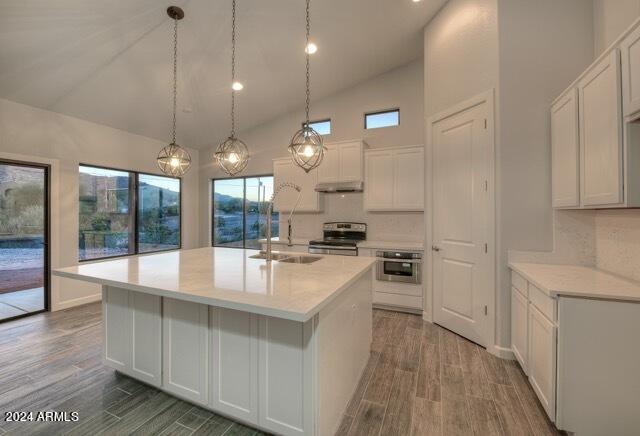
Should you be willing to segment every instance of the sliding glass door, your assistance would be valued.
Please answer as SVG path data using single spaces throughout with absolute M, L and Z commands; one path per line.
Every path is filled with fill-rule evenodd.
M 0 161 L 0 321 L 22 316 L 46 310 L 48 305 L 48 168 L 43 166 L 11 162 Z
M 261 176 L 253 177 L 213 180 L 212 241 L 213 246 L 260 249 L 260 239 L 266 236 L 266 213 L 273 190 L 273 176 Z M 275 211 L 272 215 L 272 236 L 278 236 L 279 214 Z

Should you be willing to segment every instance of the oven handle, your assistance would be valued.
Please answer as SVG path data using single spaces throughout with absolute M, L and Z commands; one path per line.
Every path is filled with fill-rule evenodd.
M 390 258 L 378 257 L 377 256 L 378 262 L 386 262 L 405 263 L 418 264 L 422 264 L 422 260 L 420 259 L 404 259 Z
M 312 249 L 326 249 L 337 250 L 352 251 L 356 251 L 355 247 L 344 247 L 336 246 L 316 245 L 310 245 L 309 248 Z

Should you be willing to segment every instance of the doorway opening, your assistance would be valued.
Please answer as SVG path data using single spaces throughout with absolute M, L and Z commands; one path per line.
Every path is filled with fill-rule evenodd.
M 49 310 L 49 273 L 50 269 L 49 250 L 49 167 L 45 165 L 11 161 L 0 160 L 0 322 L 42 312 Z

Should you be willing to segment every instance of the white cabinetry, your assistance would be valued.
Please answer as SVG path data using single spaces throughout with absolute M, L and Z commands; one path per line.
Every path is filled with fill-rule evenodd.
M 586 206 L 598 206 L 615 205 L 623 202 L 623 160 L 620 69 L 620 56 L 618 50 L 613 50 L 610 54 L 594 65 L 578 83 L 580 116 L 581 188 L 582 203 Z
M 528 341 L 528 301 L 526 295 L 513 285 L 511 291 L 511 340 L 512 350 L 516 358 L 519 362 L 524 372 L 528 374 L 528 349 L 527 345 Z
M 318 168 L 318 183 L 358 182 L 363 180 L 363 153 L 365 145 L 363 141 L 358 140 L 356 141 L 348 141 L 324 144 L 327 149 L 322 163 Z
M 365 184 L 364 205 L 366 210 L 373 211 L 422 211 L 424 207 L 424 146 L 412 146 L 370 150 L 365 151 Z
M 552 170 L 552 204 L 554 208 L 580 208 L 584 209 L 640 207 L 640 122 L 631 122 L 640 118 L 640 19 L 618 39 L 618 40 L 576 79 L 572 85 L 555 100 L 551 108 Z
M 621 43 L 622 59 L 623 106 L 625 116 L 640 115 L 640 85 L 640 25 L 626 37 Z
M 251 313 L 222 308 L 210 307 L 211 344 L 210 393 L 210 405 L 215 409 L 236 418 L 251 422 L 257 422 L 258 415 L 258 316 Z
M 103 344 L 105 364 L 121 372 L 155 386 L 161 386 L 161 298 L 156 296 L 127 291 L 122 289 L 104 286 L 103 290 L 104 336 Z
M 550 419 L 555 423 L 556 417 L 556 346 L 557 324 L 557 301 L 515 272 L 511 272 L 511 345 L 513 353 L 527 375 L 534 390 Z
M 577 90 L 572 88 L 557 101 L 551 108 L 551 134 L 552 156 L 552 167 L 553 207 L 580 207 L 579 193 L 580 189 L 579 168 L 579 135 L 578 102 Z
M 163 298 L 163 387 L 167 391 L 191 401 L 201 404 L 207 404 L 208 321 L 208 306 L 185 301 L 168 298 Z
M 556 372 L 556 328 L 553 322 L 546 317 L 534 304 L 530 304 L 529 311 L 529 369 L 528 373 L 530 382 L 543 407 L 552 421 L 555 421 L 555 416 L 556 382 L 555 378 Z
M 315 169 L 307 173 L 301 168 L 294 164 L 290 158 L 283 158 L 273 160 L 274 176 L 274 187 L 284 182 L 289 182 L 298 185 L 302 188 L 302 197 L 299 205 L 297 211 L 304 212 L 318 212 L 322 211 L 321 195 L 314 190 L 318 182 L 318 170 Z M 280 192 L 275 201 L 274 210 L 281 212 L 290 212 L 295 205 L 298 195 L 297 191 L 286 188 Z

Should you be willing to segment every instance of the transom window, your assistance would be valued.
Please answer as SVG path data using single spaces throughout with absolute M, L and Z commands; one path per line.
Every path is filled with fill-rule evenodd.
M 135 172 L 82 165 L 79 168 L 79 260 L 83 261 L 181 248 L 181 179 Z
M 393 109 L 391 110 L 381 111 L 369 113 L 365 113 L 365 129 L 373 129 L 387 127 L 398 126 L 400 121 L 400 109 Z
M 331 133 L 331 119 L 324 119 L 326 120 L 311 121 L 309 124 L 319 135 L 330 135 Z

